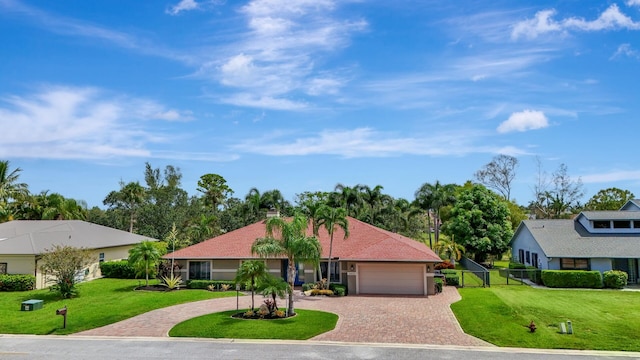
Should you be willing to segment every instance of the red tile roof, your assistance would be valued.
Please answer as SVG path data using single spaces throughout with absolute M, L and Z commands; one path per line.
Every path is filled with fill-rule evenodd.
M 381 229 L 353 218 L 349 217 L 349 228 L 350 236 L 344 240 L 344 232 L 339 228 L 335 229 L 332 256 L 341 260 L 364 261 L 437 262 L 443 261 L 435 253 L 424 244 L 404 236 Z M 255 258 L 250 249 L 253 242 L 258 238 L 265 236 L 265 222 L 261 221 L 180 250 L 170 254 L 165 255 L 165 258 L 188 259 L 238 259 Z M 318 237 L 322 246 L 322 258 L 328 258 L 330 238 L 326 230 L 321 227 Z M 312 234 L 311 225 L 306 232 Z

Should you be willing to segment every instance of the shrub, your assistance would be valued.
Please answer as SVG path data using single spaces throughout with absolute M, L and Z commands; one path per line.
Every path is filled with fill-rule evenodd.
M 122 260 L 120 261 L 109 261 L 100 263 L 100 268 L 102 276 L 106 278 L 129 279 L 136 279 L 136 273 L 135 269 L 131 266 L 127 260 Z
M 315 283 L 303 283 L 302 286 L 302 290 L 304 291 L 308 291 L 314 289 Z
M 435 270 L 450 269 L 455 269 L 455 265 L 450 262 L 450 260 L 444 260 L 444 261 L 435 265 L 434 268 Z
M 235 282 L 231 280 L 191 280 L 187 282 L 187 289 L 207 289 L 211 291 L 217 290 L 221 290 L 223 285 L 227 285 L 231 288 L 235 288 Z
M 27 291 L 35 289 L 35 283 L 36 281 L 35 276 L 26 274 L 0 274 L 0 291 Z
M 602 275 L 599 271 L 564 270 L 544 270 L 542 273 L 542 281 L 545 286 L 555 288 L 603 288 Z
M 441 269 L 441 274 L 446 274 L 444 275 L 451 274 L 457 274 L 458 272 L 456 270 L 444 269 L 442 271 Z
M 443 289 L 443 280 L 440 278 L 435 278 L 434 281 L 435 285 L 435 289 L 436 293 L 441 293 Z
M 323 290 L 317 289 L 313 289 L 311 290 L 311 294 L 312 296 L 321 295 L 330 296 L 334 295 L 333 291 L 324 289 Z
M 446 285 L 453 286 L 458 286 L 459 284 L 459 277 L 456 273 L 456 275 L 452 274 L 447 274 L 445 277 L 445 279 Z
M 525 264 L 517 262 L 510 262 L 509 265 L 509 269 L 525 269 L 527 268 Z
M 620 289 L 624 288 L 627 284 L 628 280 L 628 275 L 626 272 L 617 270 L 611 270 L 603 273 L 603 284 L 605 288 Z
M 341 284 L 336 284 L 332 283 L 330 286 L 330 290 L 332 290 L 336 296 L 345 296 L 347 292 L 347 288 L 345 285 Z

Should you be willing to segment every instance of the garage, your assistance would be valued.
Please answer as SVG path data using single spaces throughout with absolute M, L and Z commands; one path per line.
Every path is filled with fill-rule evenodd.
M 425 264 L 402 264 L 392 263 L 372 264 L 357 264 L 357 294 L 400 294 L 425 295 Z

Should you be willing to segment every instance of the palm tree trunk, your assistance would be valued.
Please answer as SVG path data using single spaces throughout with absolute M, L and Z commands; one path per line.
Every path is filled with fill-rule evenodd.
M 288 316 L 290 316 L 295 315 L 294 306 L 294 287 L 296 267 L 295 266 L 295 262 L 293 258 L 289 258 L 289 275 L 288 273 L 289 280 L 289 287 L 290 285 L 288 300 Z
M 429 246 L 432 250 L 433 249 L 432 238 L 431 229 L 430 214 L 431 214 L 429 210 L 427 213 L 428 223 L 428 228 L 429 242 Z
M 332 252 L 333 234 L 333 230 L 330 235 L 330 242 L 329 255 L 327 273 L 327 289 L 330 289 L 331 279 L 331 262 Z
M 130 216 L 130 223 L 129 232 L 132 233 L 133 233 L 134 216 L 133 210 L 132 209 Z

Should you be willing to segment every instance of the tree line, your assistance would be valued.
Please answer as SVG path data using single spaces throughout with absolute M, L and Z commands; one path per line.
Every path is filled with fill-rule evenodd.
M 80 219 L 166 241 L 169 249 L 179 249 L 265 219 L 267 211 L 276 209 L 283 217 L 301 213 L 312 221 L 328 209 L 342 209 L 344 214 L 375 226 L 422 241 L 448 257 L 455 257 L 463 251 L 482 262 L 489 256 L 499 256 L 508 250 L 508 242 L 521 220 L 529 218 L 568 218 L 582 210 L 617 210 L 634 195 L 629 191 L 613 188 L 601 190 L 584 205 L 579 202 L 585 193 L 581 181 L 570 177 L 566 165 L 562 164 L 554 173 L 547 174 L 538 161 L 538 173 L 532 201 L 526 206 L 520 206 L 510 199 L 512 183 L 517 176 L 518 158 L 500 154 L 476 172 L 474 181 L 467 181 L 464 185 L 433 183 L 425 183 L 416 190 L 413 199 L 396 198 L 384 192 L 384 186 L 352 185 L 337 184 L 333 191 L 296 193 L 293 203 L 287 200 L 278 189 L 261 191 L 257 188 L 250 189 L 239 198 L 221 175 L 211 173 L 202 175 L 197 184 L 197 195 L 190 196 L 182 187 L 182 175 L 179 168 L 169 165 L 162 169 L 146 164 L 143 173 L 144 180 L 118 184 L 119 188 L 108 193 L 103 200 L 106 209 L 95 207 L 88 209 L 86 203 L 46 191 L 30 194 L 27 184 L 19 182 L 20 168 L 11 170 L 9 161 L 0 161 L 0 222 L 15 220 L 49 220 Z

